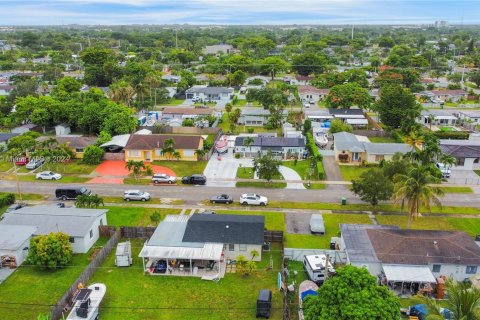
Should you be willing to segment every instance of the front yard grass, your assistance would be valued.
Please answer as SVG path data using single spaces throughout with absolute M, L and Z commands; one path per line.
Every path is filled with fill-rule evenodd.
M 396 143 L 396 140 L 394 138 L 390 137 L 368 137 L 370 141 L 370 142 L 375 143 Z
M 323 214 L 325 225 L 325 235 L 301 234 L 286 234 L 286 238 L 285 247 L 292 248 L 299 248 L 320 249 L 318 248 L 329 249 L 331 237 L 336 237 L 340 235 L 340 223 L 357 224 L 371 224 L 372 222 L 366 214 Z
M 63 174 L 83 174 L 87 175 L 94 171 L 97 166 L 95 165 L 91 165 L 85 164 L 81 162 L 83 160 L 79 159 L 77 159 L 72 161 L 63 163 L 54 164 L 50 166 L 50 168 L 45 167 L 43 170 L 49 170 Z
M 34 175 L 18 175 L 18 180 L 21 181 L 33 182 L 34 181 L 48 182 L 63 183 L 83 183 L 89 180 L 91 179 L 89 178 L 78 177 L 77 175 L 62 175 L 62 178 L 59 180 L 37 180 Z M 6 175 L 8 176 L 4 177 L 7 180 L 16 180 L 15 175 Z
M 321 190 L 326 188 L 326 184 L 322 183 L 311 183 L 309 187 L 308 184 L 304 183 L 304 187 L 307 189 L 317 190 Z
M 118 319 L 132 320 L 149 319 L 173 319 L 198 320 L 207 319 L 211 320 L 224 319 L 255 319 L 256 299 L 260 289 L 270 289 L 273 293 L 271 319 L 282 319 L 283 315 L 282 308 L 281 295 L 277 289 L 277 274 L 281 267 L 281 256 L 280 247 L 273 245 L 271 252 L 263 252 L 262 261 L 257 264 L 257 272 L 246 277 L 232 273 L 227 273 L 225 277 L 218 282 L 206 281 L 196 277 L 168 276 L 148 276 L 143 274 L 141 258 L 137 258 L 143 244 L 143 240 L 133 239 L 132 246 L 133 266 L 126 268 L 118 268 L 114 266 L 115 252 L 113 251 L 91 279 L 91 283 L 98 282 L 105 283 L 108 289 L 101 308 L 100 316 L 103 320 Z M 271 257 L 273 261 L 273 270 L 267 270 Z
M 271 183 L 260 181 L 240 181 L 236 182 L 236 187 L 245 187 L 258 188 L 275 189 L 279 189 L 286 188 L 287 184 L 288 183 L 282 182 L 269 182 Z
M 236 176 L 237 178 L 246 179 L 253 179 L 254 176 L 253 171 L 253 167 L 241 167 L 243 168 L 239 168 L 238 167 Z
M 69 266 L 51 271 L 34 266 L 29 266 L 26 262 L 21 266 L 0 285 L 0 300 L 9 304 L 3 304 L 0 301 L 0 319 L 37 319 L 38 314 L 48 313 L 51 309 L 50 305 L 57 303 L 57 301 L 73 283 L 83 270 L 89 263 L 88 259 L 89 253 L 85 254 L 75 254 Z M 18 303 L 22 305 L 14 305 Z
M 345 181 L 350 181 L 359 178 L 361 174 L 372 168 L 370 167 L 366 167 L 350 165 L 341 165 L 339 166 L 342 177 Z
M 190 175 L 195 174 L 202 174 L 207 164 L 207 161 L 168 161 L 162 160 L 164 161 L 154 161 L 153 164 L 163 166 L 168 168 L 174 171 L 177 177 L 181 177 Z
M 474 170 L 475 173 L 479 176 L 480 176 L 480 170 Z
M 0 161 L 0 172 L 5 172 L 9 170 L 13 167 L 13 163 L 12 162 L 4 161 Z
M 107 206 L 104 208 L 109 210 L 107 214 L 107 224 L 113 226 L 152 226 L 155 224 L 151 221 L 150 216 L 151 214 L 156 211 L 161 215 L 161 220 L 163 220 L 166 215 L 171 214 L 179 214 L 181 210 L 179 209 L 168 209 L 154 208 L 136 207 L 130 206 L 126 207 L 116 206 Z
M 149 178 L 139 178 L 137 179 L 129 177 L 128 178 L 124 178 L 123 183 L 127 185 L 148 185 L 152 184 L 152 180 Z
M 308 160 L 301 160 L 296 162 L 293 160 L 289 160 L 291 161 L 283 161 L 281 165 L 292 169 L 298 173 L 302 180 L 306 180 L 310 179 L 312 180 L 316 180 L 315 178 L 317 175 L 316 170 L 310 166 L 311 162 Z
M 454 187 L 447 186 L 439 188 L 445 193 L 455 193 L 468 194 L 473 193 L 473 190 L 469 187 Z

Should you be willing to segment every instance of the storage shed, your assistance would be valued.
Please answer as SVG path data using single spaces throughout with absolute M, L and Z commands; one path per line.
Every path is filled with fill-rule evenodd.
M 133 261 L 132 259 L 131 250 L 131 245 L 130 240 L 126 242 L 118 243 L 116 250 L 115 265 L 118 267 L 122 267 L 126 266 L 127 267 L 131 265 Z

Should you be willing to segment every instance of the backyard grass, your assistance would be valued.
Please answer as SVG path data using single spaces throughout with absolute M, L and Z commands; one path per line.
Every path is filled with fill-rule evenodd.
M 275 189 L 279 189 L 286 188 L 287 184 L 288 183 L 282 182 L 271 182 L 269 183 L 261 181 L 249 181 L 247 182 L 243 181 L 239 181 L 237 182 L 236 183 L 236 187 L 245 187 L 258 188 Z
M 330 241 L 331 237 L 339 236 L 340 232 L 340 223 L 359 224 L 371 224 L 371 221 L 366 214 L 324 214 L 323 216 L 325 224 L 325 229 L 326 231 L 324 235 L 302 234 L 286 234 L 285 239 L 286 237 L 285 247 L 292 248 L 303 248 L 316 249 L 321 248 L 328 249 L 330 245 Z
M 101 316 L 102 320 L 119 319 L 131 320 L 150 319 L 193 319 L 197 320 L 208 319 L 255 319 L 256 299 L 260 289 L 271 289 L 273 294 L 271 319 L 282 319 L 283 314 L 280 294 L 276 288 L 277 284 L 277 274 L 281 267 L 281 253 L 278 246 L 272 246 L 272 251 L 263 253 L 261 262 L 257 264 L 257 272 L 246 277 L 228 272 L 225 277 L 218 282 L 206 281 L 196 277 L 166 276 L 146 276 L 142 271 L 142 260 L 137 258 L 144 240 L 132 240 L 133 265 L 128 268 L 117 268 L 114 264 L 115 252 L 113 251 L 91 279 L 91 283 L 98 282 L 105 283 L 108 289 L 102 304 Z M 267 270 L 271 257 L 273 261 L 273 270 Z
M 108 225 L 115 226 L 145 226 L 154 225 L 151 220 L 150 217 L 151 214 L 156 211 L 161 215 L 161 220 L 163 220 L 166 214 L 179 214 L 181 210 L 179 209 L 166 209 L 156 208 L 134 207 L 130 206 L 126 207 L 114 206 L 106 206 L 105 209 L 108 209 L 107 218 Z
M 26 193 L 22 193 L 22 200 L 31 201 L 40 201 L 48 199 L 49 196 L 48 195 L 36 194 Z M 15 194 L 15 198 L 17 201 L 20 200 L 20 199 L 17 193 L 13 192 L 11 192 Z M 6 192 L 0 192 L 0 195 L 6 194 Z
M 55 304 L 89 263 L 88 259 L 89 253 L 85 254 L 75 254 L 69 266 L 51 271 L 47 271 L 42 268 L 32 266 L 28 266 L 26 262 L 21 266 L 0 285 L 0 318 L 3 319 L 37 319 L 38 314 L 48 313 L 51 307 L 49 305 Z M 31 304 L 31 306 L 25 305 L 12 305 L 12 303 Z M 1 302 L 7 302 L 10 304 L 2 304 Z
M 469 187 L 440 187 L 441 190 L 445 193 L 460 193 L 464 194 L 473 193 L 473 190 Z
M 303 180 L 307 180 L 310 178 L 315 181 L 316 174 L 316 170 L 310 166 L 311 162 L 307 160 L 301 160 L 296 162 L 293 160 L 291 161 L 283 161 L 281 165 L 292 169 L 296 171 Z
M 219 210 L 221 211 L 214 211 L 219 214 L 230 214 L 253 215 L 261 215 L 265 216 L 265 228 L 268 230 L 278 230 L 285 231 L 285 216 L 283 212 L 274 212 L 252 211 L 227 211 Z
M 396 143 L 396 140 L 394 138 L 390 137 L 369 137 L 370 142 L 375 143 Z
M 182 99 L 171 99 L 165 102 L 158 102 L 158 105 L 161 106 L 175 106 L 180 105 L 185 101 Z
M 371 169 L 371 167 L 353 166 L 341 165 L 339 166 L 342 177 L 345 181 L 350 181 L 359 178 L 361 174 Z
M 168 168 L 174 171 L 177 177 L 181 177 L 190 175 L 195 174 L 202 174 L 207 164 L 207 161 L 154 161 L 153 164 L 163 166 Z

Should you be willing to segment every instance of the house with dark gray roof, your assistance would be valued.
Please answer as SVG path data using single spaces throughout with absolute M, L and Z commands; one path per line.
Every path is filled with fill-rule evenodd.
M 480 169 L 480 141 L 476 140 L 453 140 L 441 139 L 440 142 L 440 147 L 443 153 L 453 156 L 456 160 L 455 168 L 461 169 L 472 170 L 476 170 Z
M 244 154 L 242 155 L 253 157 L 260 153 L 265 155 L 270 149 L 275 157 L 282 159 L 301 159 L 306 150 L 305 137 L 297 138 L 275 137 L 260 136 L 253 137 L 253 141 L 250 145 L 246 143 L 248 137 L 244 136 L 240 136 L 235 139 L 235 147 L 234 152 Z
M 421 115 L 417 118 L 417 122 L 427 127 L 431 127 L 432 125 L 439 126 L 452 126 L 456 124 L 457 118 L 452 114 L 446 111 L 437 109 L 431 109 L 429 110 L 422 110 Z
M 2 145 L 6 145 L 10 139 L 14 137 L 20 135 L 17 133 L 0 133 L 0 146 Z
M 267 124 L 271 113 L 268 109 L 251 107 L 242 108 L 240 116 L 237 122 L 238 125 L 251 126 L 263 126 Z M 284 121 L 288 118 L 288 112 L 285 108 L 282 112 L 282 117 Z
M 2 220 L 0 222 L 0 226 L 5 225 L 10 225 L 35 227 L 36 229 L 33 235 L 47 235 L 52 232 L 62 232 L 70 235 L 70 241 L 74 253 L 86 253 L 99 238 L 99 225 L 107 225 L 106 209 L 59 208 L 52 205 L 40 205 L 38 206 L 27 206 L 9 213 L 5 213 Z
M 214 275 L 219 278 L 224 277 L 227 260 L 236 260 L 240 255 L 255 261 L 261 261 L 262 247 L 264 241 L 265 217 L 256 215 L 239 215 L 205 214 L 199 213 L 189 216 L 169 215 L 159 224 L 150 238 L 143 247 L 139 255 L 142 259 L 145 272 L 151 274 L 184 275 L 203 277 Z
M 233 88 L 221 87 L 212 87 L 197 85 L 199 86 L 194 86 L 186 90 L 186 99 L 194 99 L 196 98 L 202 101 L 218 101 L 220 100 L 229 102 L 233 97 Z
M 458 281 L 462 281 L 480 271 L 480 248 L 466 232 L 431 230 L 413 230 L 401 229 L 396 226 L 341 224 L 341 243 L 340 250 L 346 251 L 347 263 L 360 267 L 366 267 L 372 275 L 377 276 L 385 283 L 391 284 L 398 283 L 435 283 L 435 279 L 442 275 L 453 278 Z
M 360 164 L 364 161 L 371 163 L 377 163 L 383 160 L 389 160 L 397 153 L 404 154 L 412 150 L 409 145 L 401 143 L 371 143 L 367 137 L 354 135 L 355 134 L 345 132 L 334 133 L 334 148 L 336 160 L 343 163 L 347 163 Z

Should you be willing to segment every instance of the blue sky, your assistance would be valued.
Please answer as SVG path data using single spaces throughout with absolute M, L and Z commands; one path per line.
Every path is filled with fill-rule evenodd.
M 256 0 L 93 0 L 0 0 L 1 25 L 50 25 L 73 24 L 185 24 L 318 24 L 389 24 L 432 23 L 436 20 L 446 20 L 452 23 L 459 23 L 463 20 L 465 24 L 480 23 L 480 0 L 463 1 L 443 0 L 278 0 L 274 1 Z

